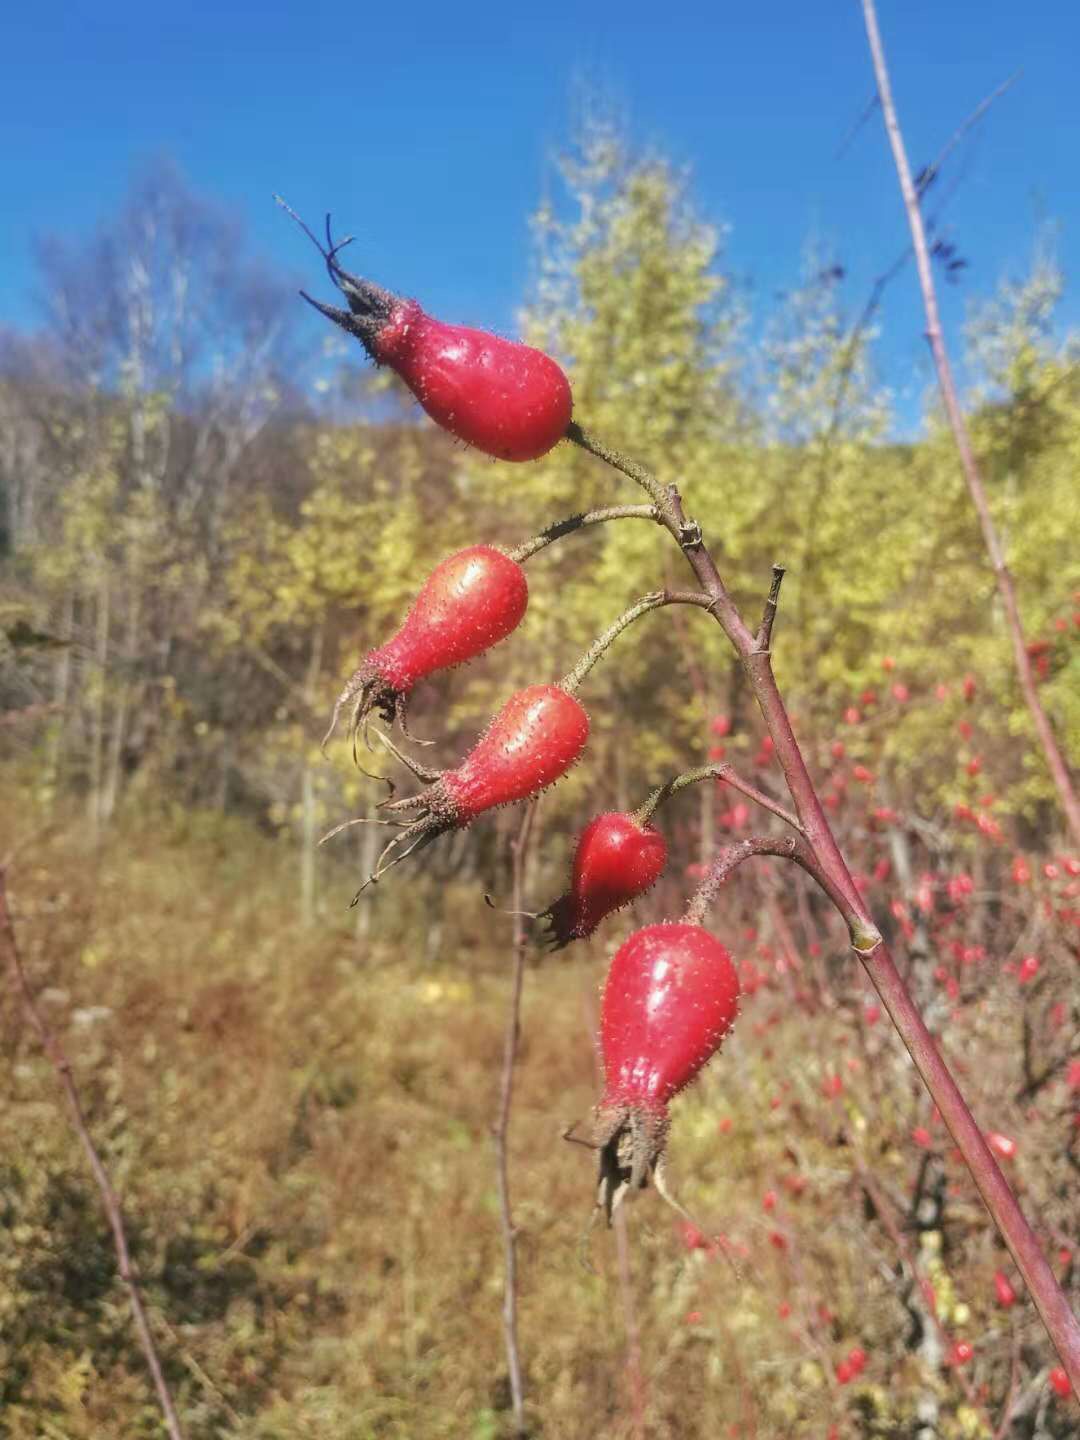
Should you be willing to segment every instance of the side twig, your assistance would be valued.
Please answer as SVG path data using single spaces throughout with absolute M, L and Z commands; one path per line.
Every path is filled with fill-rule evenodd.
M 623 631 L 639 617 L 662 606 L 686 604 L 709 610 L 713 607 L 710 596 L 699 592 L 663 590 L 647 593 L 620 615 L 583 655 L 571 671 L 558 682 L 562 689 L 573 694 L 589 672 Z
M 23 966 L 7 898 L 6 868 L 0 868 L 0 940 L 13 986 L 65 1093 L 73 1125 L 97 1185 L 112 1234 L 120 1277 L 127 1291 L 139 1342 L 149 1369 L 170 1440 L 185 1440 L 152 1334 L 134 1264 L 131 1257 L 120 1203 L 106 1167 L 90 1135 L 81 1101 L 66 1052 L 39 1007 Z
M 514 1224 L 510 1190 L 507 1145 L 520 1033 L 520 1014 L 527 946 L 527 934 L 522 913 L 525 863 L 537 806 L 534 800 L 526 809 L 519 832 L 512 846 L 512 937 L 513 969 L 510 1001 L 504 1044 L 497 1118 L 491 1130 L 496 1152 L 501 1230 L 503 1239 L 504 1273 L 503 1326 L 515 1433 L 522 1438 L 528 1434 L 524 1410 L 524 1390 L 517 1332 L 517 1232 Z
M 672 796 L 691 785 L 713 778 L 722 781 L 777 817 L 801 834 L 803 829 L 796 816 L 771 797 L 741 777 L 732 765 L 726 762 L 717 762 L 684 772 L 657 788 L 635 813 L 638 822 L 644 824 L 650 821 L 656 810 Z
M 688 923 L 701 924 L 708 910 L 731 873 L 748 859 L 767 855 L 789 860 L 801 866 L 825 891 L 841 913 L 851 929 L 859 923 L 841 890 L 834 885 L 818 863 L 804 836 L 794 837 L 753 836 L 724 847 L 718 853 L 686 909 L 684 917 Z
M 1025 640 L 1013 577 L 1008 567 L 960 404 L 945 342 L 918 192 L 912 177 L 894 100 L 875 8 L 874 0 L 861 0 L 881 108 L 909 226 L 926 318 L 926 336 L 932 355 L 942 399 L 971 499 L 977 514 L 1003 608 L 1021 689 L 1074 842 L 1080 845 L 1080 803 L 1067 766 L 1038 693 Z
M 520 564 L 559 539 L 580 529 L 617 519 L 638 518 L 657 522 L 660 518 L 656 505 L 624 505 L 604 508 L 576 514 L 551 524 L 537 535 L 506 551 L 510 559 Z

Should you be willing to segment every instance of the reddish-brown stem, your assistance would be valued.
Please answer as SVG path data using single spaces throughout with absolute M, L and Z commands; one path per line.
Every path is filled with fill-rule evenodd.
M 14 988 L 65 1093 L 73 1125 L 95 1180 L 112 1234 L 119 1274 L 128 1294 L 138 1340 L 149 1370 L 170 1440 L 185 1440 L 153 1337 L 129 1247 L 121 1206 L 107 1169 L 91 1137 L 70 1062 L 57 1036 L 39 1008 L 21 959 L 14 926 L 7 900 L 6 869 L 0 866 L 0 940 Z
M 700 924 L 723 884 L 738 865 L 755 856 L 769 855 L 794 861 L 810 874 L 825 891 L 844 916 L 850 927 L 856 919 L 842 892 L 834 885 L 818 864 L 810 848 L 802 837 L 782 837 L 752 836 L 723 847 L 713 861 L 706 876 L 685 911 L 684 918 L 688 923 Z
M 520 1033 L 520 1018 L 525 962 L 528 946 L 523 911 L 524 876 L 525 862 L 537 805 L 535 800 L 527 807 L 512 849 L 512 942 L 513 964 L 510 1002 L 505 1036 L 497 1115 L 492 1130 L 496 1153 L 500 1216 L 504 1256 L 503 1326 L 515 1433 L 522 1437 L 528 1434 L 524 1410 L 524 1390 L 517 1334 L 517 1232 L 514 1224 L 509 1182 L 507 1145 Z
M 1080 845 L 1080 803 L 1067 765 L 1039 696 L 1026 644 L 1013 577 L 1008 567 L 960 405 L 943 332 L 918 192 L 913 181 L 893 96 L 873 0 L 861 0 L 882 114 L 908 221 L 926 318 L 926 336 L 932 355 L 942 399 L 971 499 L 975 508 L 1001 600 L 1021 689 L 1074 842 Z
M 721 780 L 801 833 L 801 827 L 796 817 L 783 806 L 742 778 L 729 763 L 714 763 L 685 772 L 658 788 L 634 814 L 640 823 L 644 824 L 650 820 L 658 807 L 673 795 L 690 785 L 711 779 Z
M 703 591 L 713 598 L 709 607 L 738 653 L 774 745 L 774 752 L 784 774 L 803 833 L 798 840 L 812 863 L 807 865 L 803 855 L 790 854 L 819 881 L 846 921 L 852 944 L 934 1100 L 993 1219 L 1020 1270 L 1076 1392 L 1080 1394 L 1080 1326 L 1041 1251 L 1038 1241 L 1001 1173 L 963 1097 L 910 996 L 839 849 L 803 757 L 772 670 L 771 656 L 746 624 L 728 592 L 697 525 L 686 518 L 677 489 L 671 485 L 662 491 L 667 502 L 662 523 L 676 538 Z M 611 454 L 592 441 L 586 448 L 606 459 Z M 646 489 L 655 500 L 659 485 L 652 476 Z M 726 858 L 721 854 L 705 883 L 722 868 Z M 615 467 L 637 479 L 634 469 L 619 464 Z

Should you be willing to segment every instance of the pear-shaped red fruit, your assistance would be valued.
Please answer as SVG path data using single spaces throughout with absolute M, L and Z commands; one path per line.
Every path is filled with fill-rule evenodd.
M 666 1194 L 662 1166 L 670 1100 L 690 1083 L 719 1048 L 738 1014 L 739 982 L 729 951 L 709 932 L 697 924 L 667 923 L 645 927 L 630 937 L 613 957 L 603 992 L 600 1026 L 600 1046 L 606 1083 L 595 1116 L 595 1137 L 600 1153 L 599 1202 L 609 1217 L 628 1191 L 644 1188 L 652 1176 L 661 1192 Z

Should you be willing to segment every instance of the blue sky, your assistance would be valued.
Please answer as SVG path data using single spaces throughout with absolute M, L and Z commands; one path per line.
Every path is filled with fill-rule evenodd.
M 32 236 L 55 230 L 77 238 L 118 205 L 134 163 L 158 151 L 173 156 L 194 186 L 242 214 L 255 250 L 314 285 L 319 273 L 301 237 L 270 201 L 276 189 L 313 220 L 327 209 L 358 238 L 349 263 L 450 319 L 511 331 L 529 276 L 528 217 L 550 172 L 550 158 L 568 136 L 577 96 L 595 86 L 627 120 L 633 136 L 689 166 L 702 215 L 731 226 L 728 265 L 750 283 L 762 314 L 776 291 L 794 281 L 808 234 L 831 242 L 851 276 L 846 292 L 853 308 L 903 244 L 906 232 L 880 122 L 875 116 L 839 159 L 839 145 L 873 91 L 857 0 L 777 0 L 771 5 L 660 6 L 628 0 L 581 3 L 343 5 L 191 0 L 181 7 L 115 0 L 25 4 L 0 21 L 0 149 L 3 160 L 4 220 L 0 230 L 0 324 L 34 324 Z M 1060 221 L 1059 255 L 1069 280 L 1080 245 L 1079 7 L 1051 0 L 1019 7 L 1004 0 L 879 0 L 879 12 L 913 164 L 925 163 L 983 97 L 1018 67 L 1024 72 L 965 152 L 966 179 L 950 210 L 951 237 L 972 265 L 963 286 L 944 295 L 954 336 L 967 300 L 1025 267 L 1040 221 Z M 888 297 L 881 360 L 886 380 L 910 399 L 928 379 L 911 271 Z M 1070 289 L 1064 319 L 1080 315 Z

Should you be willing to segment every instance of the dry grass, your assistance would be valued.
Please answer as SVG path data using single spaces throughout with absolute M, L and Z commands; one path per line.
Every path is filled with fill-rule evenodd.
M 505 921 L 454 893 L 440 962 L 424 964 L 424 881 L 403 876 L 379 894 L 370 942 L 358 941 L 348 912 L 306 931 L 295 922 L 293 856 L 239 821 L 177 815 L 123 818 L 94 853 L 77 825 L 24 851 L 10 881 L 27 967 L 72 1056 L 94 1128 L 122 1192 L 155 1321 L 189 1436 L 282 1440 L 489 1440 L 506 1432 L 508 1394 L 500 1324 L 501 1265 L 492 1141 L 506 996 Z M 870 1065 L 848 1072 L 845 1099 L 829 1108 L 819 1084 L 848 1042 L 836 1013 L 811 1022 L 763 995 L 752 1004 L 775 1007 L 775 1024 L 756 1035 L 752 1009 L 722 1061 L 678 1107 L 672 1165 L 686 1202 L 745 1247 L 742 1276 L 682 1244 L 678 1228 L 653 1195 L 631 1207 L 631 1253 L 651 1437 L 824 1435 L 833 1421 L 844 1435 L 900 1435 L 927 1385 L 959 1426 L 964 1397 L 917 1371 L 887 1239 L 864 1210 L 851 1178 L 857 1150 L 901 1201 L 916 1165 L 899 1144 L 921 1101 L 888 1036 L 874 1033 Z M 0 1432 L 14 1440 L 160 1434 L 95 1198 L 45 1064 L 9 1008 L 0 1134 L 6 1236 L 0 1304 Z M 594 1274 L 577 1260 L 592 1193 L 591 1157 L 558 1138 L 567 1122 L 587 1117 L 596 1084 L 591 1037 L 605 942 L 529 971 L 521 1068 L 510 1138 L 512 1188 L 521 1237 L 521 1336 L 530 1418 L 546 1440 L 634 1434 L 613 1238 L 593 1235 Z M 978 1212 L 967 1196 L 954 1202 L 965 1229 L 947 1233 L 970 1306 L 990 1255 Z M 835 1357 L 857 1342 L 873 1356 L 864 1383 L 842 1393 L 831 1379 Z M 992 1388 L 1012 1342 L 999 1325 L 985 1375 Z M 781 1188 L 784 1174 L 802 1174 L 808 1189 L 797 1201 Z M 764 1214 L 760 1196 L 771 1185 L 782 1192 L 778 1213 Z M 26 803 L 9 786 L 2 797 L 9 815 Z M 1020 1328 L 1030 1346 L 1042 1343 L 1029 1315 Z

